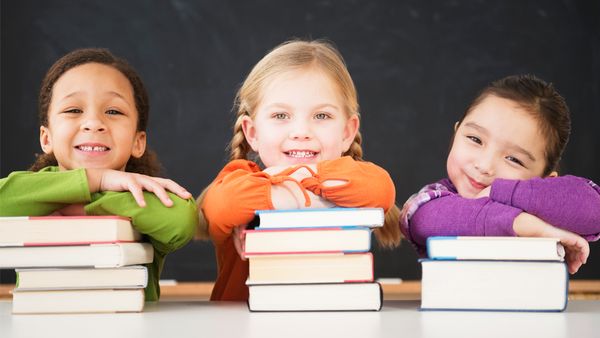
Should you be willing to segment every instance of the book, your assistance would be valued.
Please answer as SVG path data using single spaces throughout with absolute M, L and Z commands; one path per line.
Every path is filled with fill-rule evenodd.
M 66 290 L 44 291 L 21 291 L 15 290 L 13 293 L 13 314 L 32 314 L 65 313 L 128 312 L 142 312 L 144 305 L 144 289 L 128 289 L 118 290 Z
M 428 237 L 427 244 L 428 257 L 431 259 L 443 259 L 456 260 L 471 259 L 494 260 L 541 260 L 560 261 L 564 260 L 565 250 L 557 238 L 509 237 L 476 237 L 462 236 L 446 237 L 441 236 L 437 237 Z
M 249 295 L 248 304 L 250 311 L 373 311 L 381 310 L 382 302 L 382 295 L 381 286 L 377 283 L 345 283 L 341 284 L 303 284 L 253 285 L 249 286 Z
M 20 247 L 0 247 L 0 268 L 54 267 L 118 267 L 128 265 L 144 264 L 153 262 L 153 248 L 151 244 L 147 243 L 114 243 L 112 244 L 97 244 L 65 246 L 42 246 Z
M 257 210 L 256 213 L 259 219 L 259 227 L 264 229 L 269 228 L 293 228 L 316 227 L 366 226 L 369 227 L 379 227 L 384 225 L 384 213 L 382 208 L 349 208 L 335 207 L 333 208 L 297 209 L 275 210 Z
M 20 291 L 36 290 L 79 289 L 103 289 L 126 288 L 144 288 L 147 286 L 148 276 L 147 267 L 139 265 L 135 265 L 116 268 L 68 268 L 16 269 L 17 277 L 17 281 L 15 290 Z
M 96 243 L 130 242 L 139 241 L 141 237 L 140 233 L 134 230 L 128 218 L 116 216 L 42 216 L 40 217 L 0 217 L 0 246 L 31 246 L 64 245 Z
M 557 261 L 520 261 L 434 260 L 422 260 L 421 310 L 467 310 L 512 311 L 562 311 L 566 308 L 568 292 L 568 276 L 566 263 Z
M 343 253 L 329 254 L 272 255 L 254 256 L 249 257 L 249 276 L 246 283 L 250 285 L 263 284 L 287 284 L 310 283 L 333 283 L 356 282 L 373 282 L 373 255 L 369 252 L 364 253 L 355 253 L 347 254 Z
M 245 256 L 268 254 L 320 253 L 345 252 L 365 252 L 370 250 L 370 240 L 371 232 L 369 228 L 363 227 L 345 227 L 341 228 L 315 228 L 291 229 L 245 230 Z

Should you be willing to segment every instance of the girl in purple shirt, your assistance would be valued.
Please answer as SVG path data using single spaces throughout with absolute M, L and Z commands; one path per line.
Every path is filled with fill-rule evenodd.
M 570 273 L 575 273 L 589 256 L 589 242 L 600 238 L 600 187 L 588 179 L 572 176 L 558 176 L 557 171 L 560 158 L 568 140 L 570 129 L 569 110 L 564 100 L 551 85 L 533 76 L 508 76 L 494 82 L 484 89 L 468 108 L 461 119 L 457 122 L 447 163 L 448 178 L 426 186 L 408 199 L 403 208 L 400 223 L 402 232 L 421 254 L 425 253 L 426 238 L 432 236 L 519 236 L 559 238 L 566 250 L 566 258 Z

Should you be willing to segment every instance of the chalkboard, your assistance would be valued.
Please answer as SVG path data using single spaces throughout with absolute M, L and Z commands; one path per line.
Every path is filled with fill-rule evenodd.
M 1 175 L 28 168 L 39 150 L 36 102 L 41 78 L 54 61 L 72 49 L 84 47 L 104 47 L 125 58 L 138 70 L 148 87 L 151 100 L 151 114 L 148 133 L 150 146 L 157 152 L 169 176 L 198 195 L 227 161 L 225 149 L 230 137 L 233 118 L 231 107 L 235 92 L 251 68 L 269 49 L 290 38 L 327 38 L 335 43 L 345 58 L 358 90 L 361 107 L 365 157 L 387 169 L 396 183 L 398 205 L 425 184 L 445 176 L 445 161 L 453 125 L 477 91 L 492 80 L 514 73 L 532 73 L 555 84 L 570 105 L 573 123 L 573 133 L 562 163 L 563 172 L 586 177 L 600 183 L 600 138 L 597 132 L 600 121 L 600 7 L 597 1 L 395 1 L 195 1 L 191 0 L 151 1 L 142 0 L 116 1 L 21 0 L 1 2 Z M 167 257 L 163 278 L 182 280 L 215 280 L 216 266 L 212 245 L 208 242 L 194 242 Z M 391 251 L 375 249 L 376 277 L 420 279 L 420 268 L 412 247 L 405 242 L 399 249 Z M 600 278 L 600 246 L 592 242 L 592 256 L 575 278 Z M 0 277 L 9 282 L 12 274 L 5 271 Z

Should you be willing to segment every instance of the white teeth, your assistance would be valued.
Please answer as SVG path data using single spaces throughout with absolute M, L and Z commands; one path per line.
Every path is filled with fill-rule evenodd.
M 99 146 L 80 146 L 77 148 L 83 151 L 90 152 L 94 151 L 95 152 L 100 152 L 107 151 L 108 149 L 107 147 Z
M 292 157 L 301 158 L 314 157 L 316 153 L 311 151 L 289 151 L 287 154 Z

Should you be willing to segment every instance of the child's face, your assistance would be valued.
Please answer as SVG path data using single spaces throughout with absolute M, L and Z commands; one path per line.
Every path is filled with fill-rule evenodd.
M 146 139 L 145 132 L 137 131 L 138 114 L 131 84 L 125 76 L 113 67 L 95 63 L 88 63 L 73 68 L 63 74 L 54 84 L 51 101 L 48 110 L 48 127 L 40 127 L 40 142 L 44 153 L 54 153 L 61 170 L 68 170 L 78 168 L 98 168 L 122 170 L 131 156 L 140 157 L 145 151 Z
M 326 160 L 339 158 L 351 146 L 359 126 L 358 116 L 348 118 L 342 98 L 330 79 L 315 69 L 302 69 L 287 72 L 277 77 L 263 89 L 264 94 L 254 112 L 254 118 L 247 117 L 243 122 L 243 128 L 247 141 L 266 167 L 281 166 L 289 166 L 299 164 L 311 164 Z
M 542 175 L 546 164 L 545 155 L 546 142 L 534 117 L 513 101 L 489 95 L 467 115 L 456 131 L 452 147 L 447 160 L 447 170 L 449 178 L 455 186 L 462 197 L 473 198 L 482 190 L 489 186 L 497 178 L 525 180 Z

